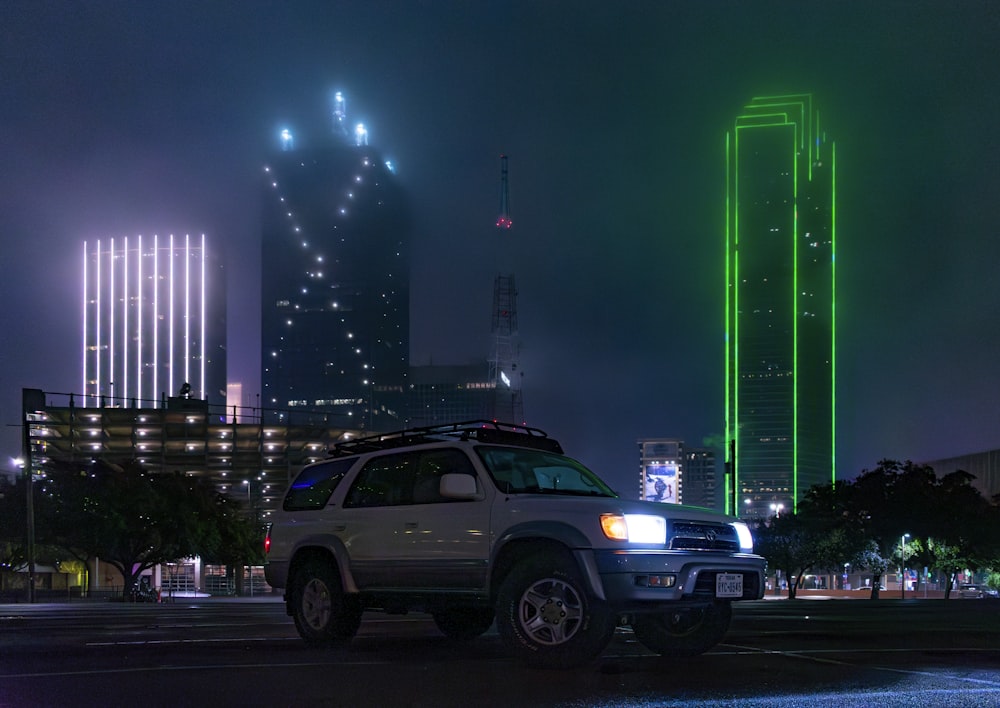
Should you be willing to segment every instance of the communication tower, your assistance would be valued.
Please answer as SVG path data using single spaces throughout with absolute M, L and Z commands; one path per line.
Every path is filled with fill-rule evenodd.
M 490 380 L 494 387 L 494 393 L 491 405 L 490 416 L 495 420 L 514 423 L 523 423 L 523 405 L 516 338 L 517 332 L 517 292 L 514 274 L 501 272 L 495 277 L 492 320 L 493 351 L 490 361 Z M 512 225 L 509 209 L 508 164 L 506 155 L 501 155 L 501 182 L 500 211 L 495 227 L 502 232 L 510 229 Z M 502 252 L 507 243 L 501 242 L 497 248 Z

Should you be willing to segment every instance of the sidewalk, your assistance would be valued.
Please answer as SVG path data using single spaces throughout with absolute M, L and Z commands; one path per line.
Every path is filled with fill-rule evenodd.
M 855 590 L 801 589 L 796 592 L 796 599 L 856 599 L 871 600 L 871 588 L 863 588 Z M 907 600 L 922 599 L 944 599 L 944 590 L 907 590 L 904 596 L 897 587 L 896 589 L 879 590 L 878 600 L 884 600 L 903 599 Z M 773 589 L 767 591 L 763 600 L 775 600 L 788 599 L 788 590 L 782 590 L 777 595 Z M 962 599 L 954 589 L 948 599 L 955 600 Z

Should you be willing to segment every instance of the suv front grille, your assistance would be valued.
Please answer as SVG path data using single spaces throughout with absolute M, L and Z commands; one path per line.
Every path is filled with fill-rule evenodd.
M 672 523 L 671 535 L 667 546 L 672 550 L 689 550 L 739 552 L 740 548 L 735 528 L 727 524 L 717 524 L 701 522 L 689 522 L 681 521 Z

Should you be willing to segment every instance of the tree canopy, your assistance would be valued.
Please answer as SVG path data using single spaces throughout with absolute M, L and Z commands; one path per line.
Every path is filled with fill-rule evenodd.
M 117 568 L 125 579 L 125 589 L 131 589 L 142 572 L 159 564 L 189 557 L 250 559 L 252 553 L 252 525 L 227 498 L 221 495 L 205 480 L 179 473 L 157 474 L 146 472 L 136 461 L 120 466 L 98 460 L 88 465 L 56 463 L 47 466 L 45 478 L 36 483 L 35 521 L 37 541 L 59 547 L 80 560 L 98 557 Z
M 771 565 L 788 572 L 790 598 L 803 575 L 811 569 L 838 570 L 845 562 L 873 573 L 872 597 L 877 599 L 883 574 L 894 564 L 902 567 L 914 558 L 922 566 L 943 571 L 948 580 L 945 590 L 948 597 L 955 574 L 961 569 L 982 570 L 1000 567 L 1000 507 L 984 498 L 971 484 L 972 476 L 960 471 L 938 478 L 930 466 L 886 459 L 871 470 L 864 470 L 854 481 L 839 481 L 809 489 L 795 514 L 767 520 L 757 527 L 758 548 Z

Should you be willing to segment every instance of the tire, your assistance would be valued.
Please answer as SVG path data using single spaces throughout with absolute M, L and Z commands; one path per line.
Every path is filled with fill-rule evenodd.
M 728 631 L 732 615 L 731 602 L 721 602 L 701 607 L 683 607 L 660 614 L 635 616 L 632 627 L 637 640 L 650 650 L 664 656 L 678 658 L 691 657 L 703 653 L 720 642 Z
M 600 654 L 611 640 L 616 627 L 616 617 L 604 602 L 590 596 L 575 563 L 566 556 L 546 556 L 530 557 L 514 566 L 499 588 L 496 618 L 498 632 L 504 642 L 513 653 L 529 665 L 544 668 L 570 668 L 589 662 Z
M 457 607 L 451 609 L 433 612 L 433 618 L 438 629 L 447 637 L 457 640 L 470 640 L 480 636 L 493 624 L 495 613 L 493 607 Z
M 311 558 L 298 568 L 291 585 L 290 608 L 298 633 L 308 644 L 322 645 L 351 640 L 359 628 L 362 613 L 359 603 L 343 593 L 339 574 L 328 562 Z

